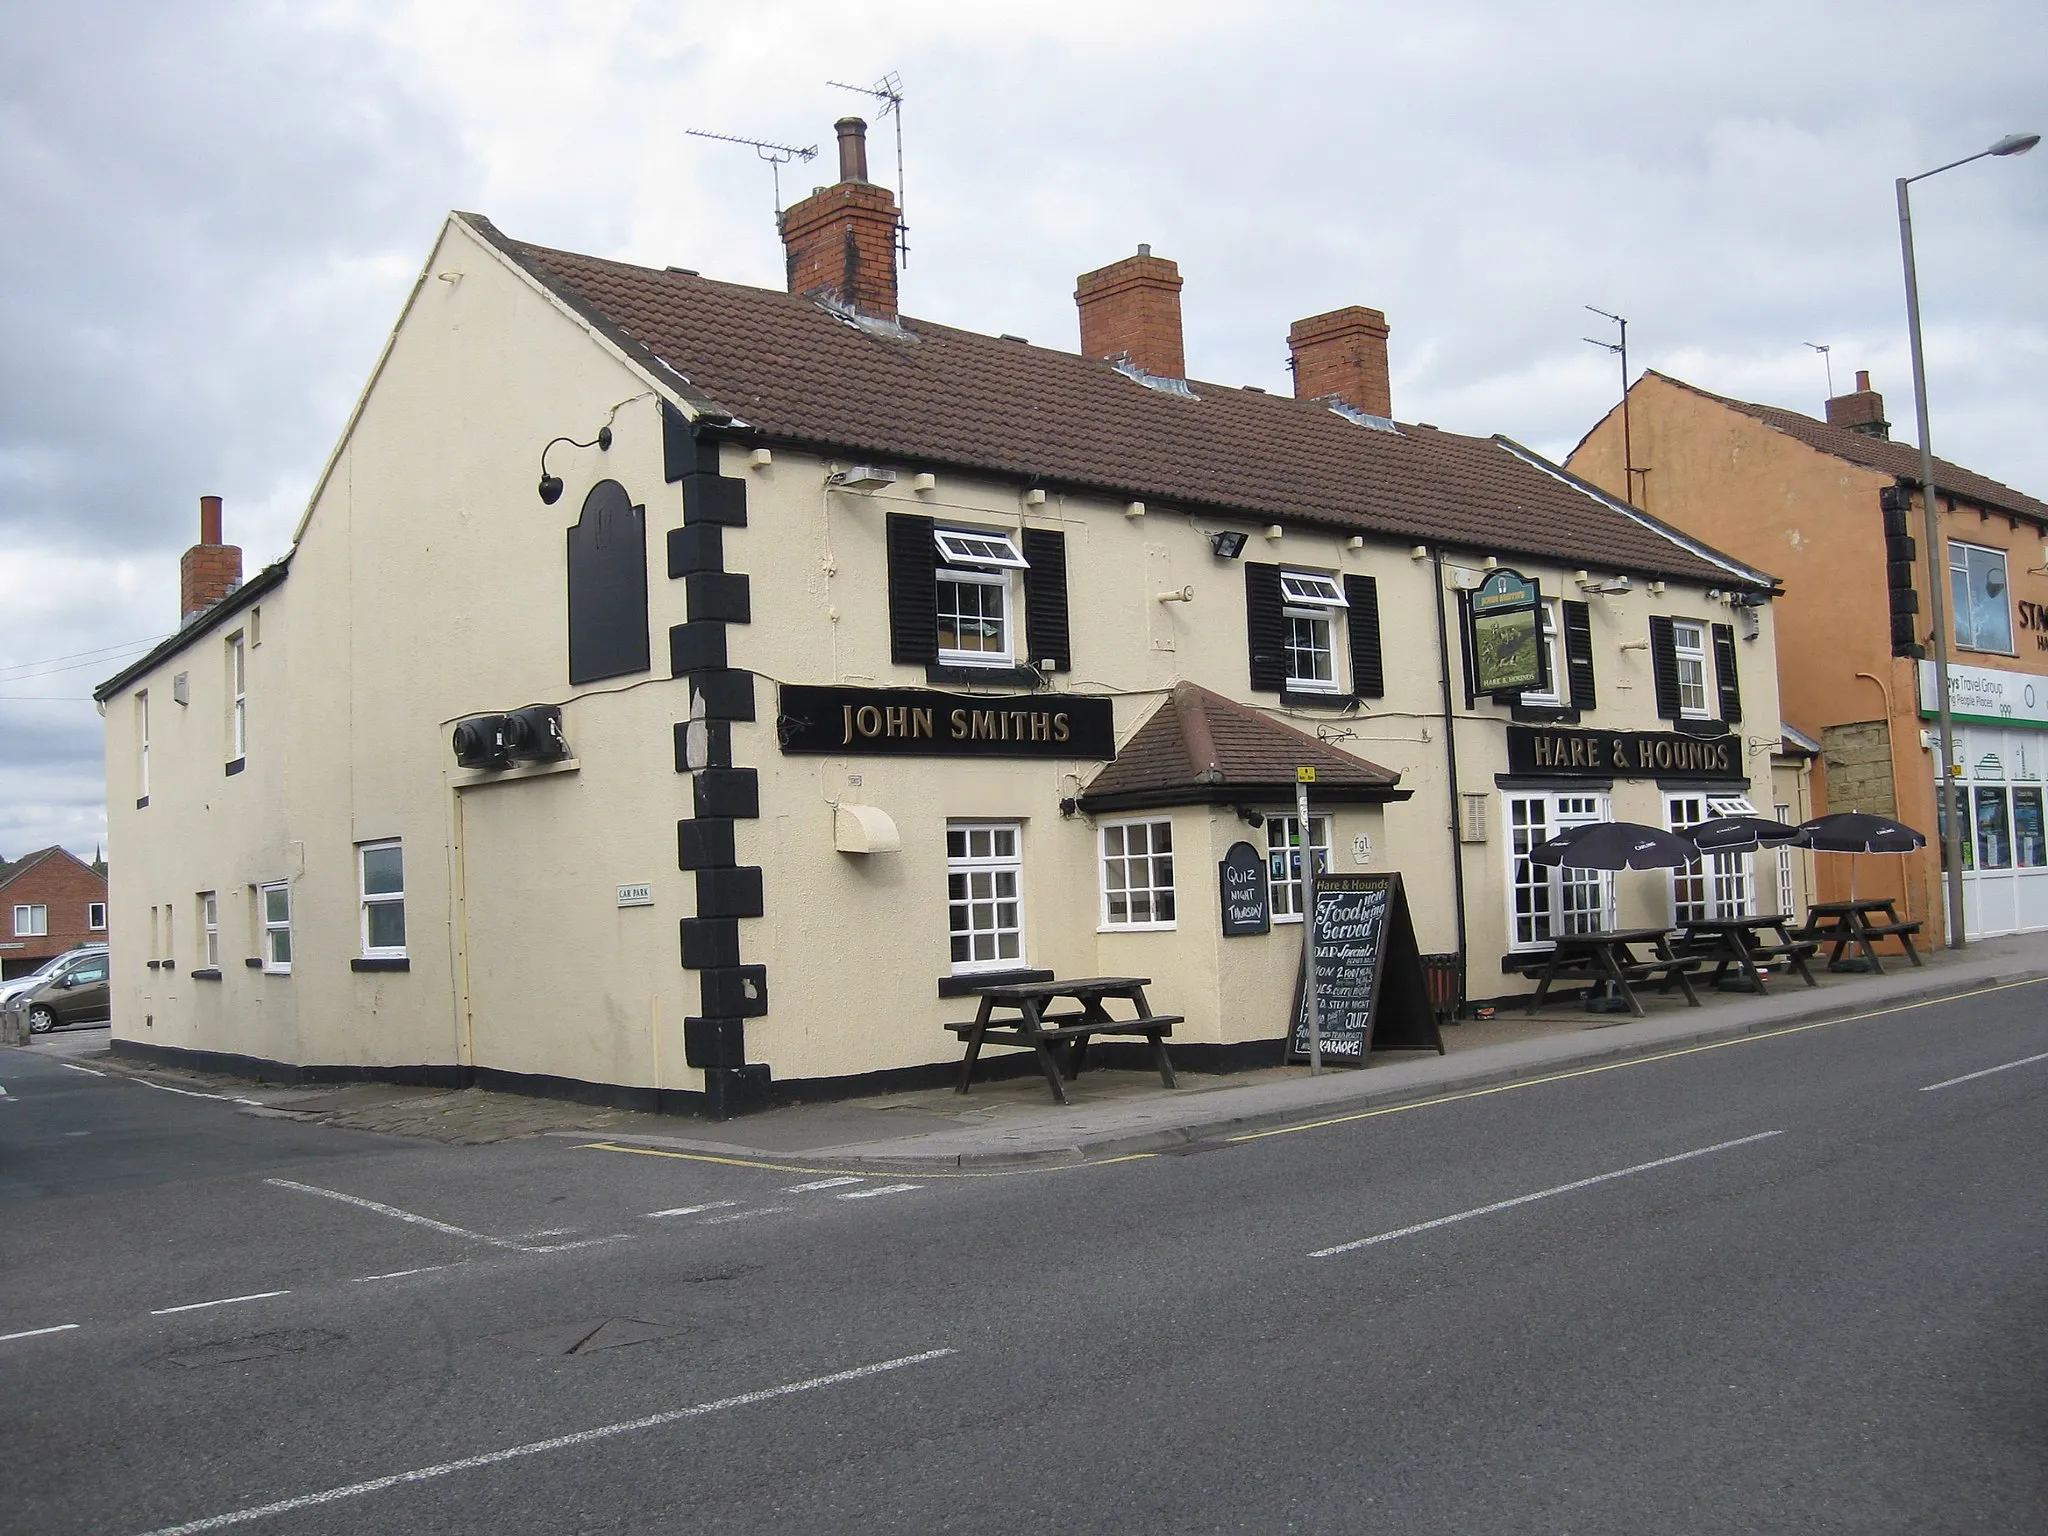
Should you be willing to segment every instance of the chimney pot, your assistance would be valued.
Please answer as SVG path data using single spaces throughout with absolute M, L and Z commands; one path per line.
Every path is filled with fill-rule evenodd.
M 1382 312 L 1357 305 L 1296 321 L 1287 333 L 1297 398 L 1312 400 L 1335 396 L 1358 411 L 1382 417 L 1392 418 L 1390 375 L 1387 342 L 1389 327 Z
M 217 495 L 208 495 L 200 497 L 200 530 L 199 541 L 200 545 L 219 546 L 222 542 L 222 498 Z
M 1870 374 L 1868 370 L 1856 370 L 1856 389 L 1860 392 L 1869 391 L 1871 387 L 1870 382 Z
M 838 120 L 835 124 L 838 140 L 840 182 L 868 182 L 868 175 L 865 140 L 866 122 L 855 115 Z
M 1174 262 L 1151 254 L 1150 245 L 1140 245 L 1137 254 L 1079 276 L 1076 290 L 1082 354 L 1095 359 L 1128 358 L 1135 366 L 1154 376 L 1185 379 L 1186 373 L 1180 301 L 1182 279 Z

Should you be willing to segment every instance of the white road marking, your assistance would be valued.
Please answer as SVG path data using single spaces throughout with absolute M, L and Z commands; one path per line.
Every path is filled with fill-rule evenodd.
M 458 1266 L 450 1264 L 440 1264 L 353 1278 L 352 1283 L 366 1283 L 411 1276 Z
M 729 1208 L 739 1203 L 730 1199 L 702 1204 L 666 1209 L 646 1214 L 645 1219 L 658 1219 L 699 1214 L 708 1211 Z
M 260 1292 L 152 1310 L 151 1315 L 166 1315 L 291 1294 L 289 1289 Z
M 1933 1091 L 1963 1083 L 2018 1067 L 2048 1061 L 2048 1052 L 2036 1055 L 1978 1071 L 1923 1087 L 1919 1091 Z
M 42 1336 L 78 1329 L 81 1325 L 73 1323 L 16 1332 L 0 1336 L 0 1343 Z
M 730 1214 L 706 1217 L 699 1225 L 723 1224 L 735 1222 L 769 1214 L 785 1213 L 794 1208 L 789 1207 L 770 1206 L 735 1211 Z
M 518 1252 L 541 1253 L 557 1252 L 599 1245 L 623 1239 L 623 1234 L 568 1243 L 536 1244 L 476 1232 L 369 1199 L 281 1178 L 268 1178 L 266 1184 L 325 1197 L 446 1234 Z
M 163 1092 L 218 1102 L 230 1103 L 247 1107 L 263 1107 L 258 1101 L 173 1087 L 140 1077 L 135 1077 L 130 1080 Z
M 1783 1134 L 1779 1131 L 1770 1131 L 1680 1153 L 1594 1176 L 1357 1240 L 1312 1252 L 1309 1257 L 1330 1257 L 1502 1211 L 1554 1196 L 1573 1192 L 1614 1180 L 1672 1165 L 1698 1157 L 1751 1144 Z
M 56 1063 L 64 1068 L 103 1078 L 106 1073 L 67 1062 Z
M 922 1187 L 915 1183 L 898 1183 L 847 1192 L 834 1197 L 841 1200 L 853 1200 L 870 1198 L 914 1190 Z
M 842 1187 L 863 1182 L 863 1178 L 856 1176 L 841 1176 L 822 1179 L 789 1187 L 782 1192 L 789 1193 L 803 1193 Z
M 580 1446 L 624 1434 L 672 1424 L 871 1377 L 956 1354 L 954 1349 L 944 1348 L 924 1352 L 557 1437 L 347 1485 L 152 1531 L 146 1536 L 191 1536 L 222 1528 L 540 1454 Z

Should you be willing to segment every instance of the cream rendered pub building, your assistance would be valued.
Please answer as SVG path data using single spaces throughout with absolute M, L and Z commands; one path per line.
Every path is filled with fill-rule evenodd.
M 1521 855 L 1560 826 L 1607 817 L 1678 823 L 1767 797 L 1778 732 L 1772 577 L 1641 515 L 1514 444 L 1392 420 L 1383 318 L 1356 308 L 1295 326 L 1296 398 L 1188 379 L 1174 264 L 1143 251 L 1081 279 L 1079 354 L 904 318 L 896 308 L 893 199 L 866 180 L 855 130 L 839 181 L 784 214 L 793 292 L 771 292 L 520 244 L 474 214 L 450 216 L 284 557 L 245 583 L 217 579 L 171 641 L 104 685 L 114 881 L 116 1050 L 277 1075 L 483 1083 L 721 1116 L 770 1103 L 946 1079 L 972 986 L 1003 975 L 1145 975 L 1191 1071 L 1278 1060 L 1300 951 L 1296 874 L 1304 840 L 1326 869 L 1401 873 L 1424 949 L 1459 956 L 1471 999 L 1524 991 L 1518 967 L 1565 927 L 1742 910 L 1757 898 L 1748 860 L 1621 878 L 1536 869 Z M 1224 938 L 1219 869 L 1246 846 L 1268 871 L 1266 931 Z M 1487 677 L 1482 605 L 1512 587 L 1531 622 L 1516 686 Z M 1292 810 L 1298 767 L 1318 770 L 1308 827 Z

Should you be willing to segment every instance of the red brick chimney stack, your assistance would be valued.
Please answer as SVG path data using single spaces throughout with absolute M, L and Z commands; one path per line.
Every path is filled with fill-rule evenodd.
M 242 549 L 222 544 L 222 497 L 204 495 L 200 500 L 200 541 L 183 554 L 180 567 L 181 584 L 180 624 L 218 602 L 242 583 Z
M 1186 377 L 1180 298 L 1182 280 L 1174 261 L 1153 256 L 1149 245 L 1139 245 L 1137 254 L 1080 276 L 1074 296 L 1079 309 L 1081 352 L 1092 359 L 1125 358 L 1151 375 L 1180 379 Z
M 787 284 L 791 293 L 828 299 L 869 315 L 894 322 L 898 315 L 897 248 L 898 208 L 892 192 L 867 180 L 864 120 L 853 116 L 837 122 L 840 181 L 783 211 L 779 223 L 786 250 Z
M 1883 396 L 1870 387 L 1870 373 L 1866 370 L 1858 370 L 1856 374 L 1856 390 L 1849 394 L 1831 398 L 1826 403 L 1826 419 L 1829 424 L 1888 441 L 1890 422 L 1885 419 Z
M 1392 418 L 1388 345 L 1389 327 L 1382 312 L 1359 306 L 1351 306 L 1294 322 L 1288 333 L 1295 397 L 1310 400 L 1334 397 L 1367 414 Z

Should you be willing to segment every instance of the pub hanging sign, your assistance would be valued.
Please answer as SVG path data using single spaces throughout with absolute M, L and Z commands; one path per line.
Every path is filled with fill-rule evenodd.
M 1046 693 L 1002 696 L 954 694 L 922 689 L 883 689 L 783 684 L 779 689 L 776 730 L 784 754 L 1011 757 L 1109 761 L 1115 758 L 1113 707 L 1109 699 Z
M 1509 725 L 1506 731 L 1510 774 L 1572 777 L 1692 779 L 1714 781 L 1742 780 L 1748 777 L 1739 734 L 1704 738 L 1672 732 L 1590 731 Z
M 1509 569 L 1494 570 L 1468 598 L 1472 691 L 1483 696 L 1544 687 L 1547 681 L 1540 635 L 1540 595 L 1537 585 Z

